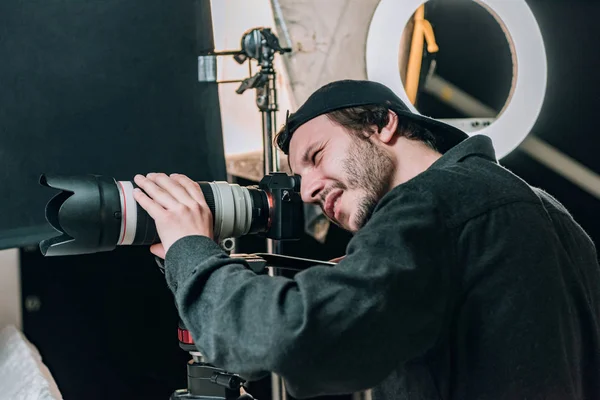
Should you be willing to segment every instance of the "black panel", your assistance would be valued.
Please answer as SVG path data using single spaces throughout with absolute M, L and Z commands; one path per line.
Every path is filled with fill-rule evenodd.
M 80 256 L 43 258 L 36 246 L 39 240 L 51 234 L 44 216 L 45 203 L 58 192 L 37 184 L 40 173 L 84 175 L 92 172 L 130 181 L 136 173 L 159 171 L 184 173 L 197 180 L 226 180 L 217 86 L 197 82 L 197 54 L 213 47 L 210 0 L 108 0 L 90 1 L 68 0 L 4 0 L 0 2 L 0 148 L 2 189 L 0 193 L 0 248 L 20 247 L 24 334 L 38 347 L 65 399 L 167 399 L 175 389 L 186 387 L 186 363 L 190 356 L 178 347 L 175 302 L 147 247 L 128 247 L 109 252 Z
M 158 171 L 186 173 L 198 180 L 226 179 L 217 88 L 215 84 L 197 83 L 197 58 L 199 51 L 213 48 L 210 0 L 113 0 L 91 1 L 67 0 L 3 0 L 0 4 L 0 135 L 2 142 L 0 150 L 2 189 L 0 196 L 0 249 L 36 243 L 49 232 L 44 215 L 44 205 L 55 192 L 39 186 L 37 181 L 41 173 L 70 174 L 77 175 L 91 173 L 113 176 L 120 180 L 131 180 L 135 173 Z

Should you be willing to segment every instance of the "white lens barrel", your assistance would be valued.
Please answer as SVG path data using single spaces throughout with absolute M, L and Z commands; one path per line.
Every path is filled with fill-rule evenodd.
M 227 182 L 212 182 L 209 183 L 214 195 L 215 207 L 214 216 L 214 230 L 213 234 L 216 239 L 222 239 L 232 237 L 238 237 L 247 234 L 250 229 L 252 218 L 252 201 L 247 188 L 243 188 L 236 184 L 231 184 Z
M 243 236 L 249 232 L 251 227 L 253 206 L 251 196 L 247 188 L 225 182 L 209 182 L 214 198 L 214 211 L 213 215 L 214 225 L 214 238 L 218 240 Z M 119 192 L 121 211 L 121 227 L 117 245 L 131 245 L 135 243 L 138 220 L 138 206 L 133 196 L 134 184 L 128 181 L 115 181 Z M 144 225 L 144 220 L 139 221 Z M 137 244 L 141 243 L 139 238 Z
M 116 243 L 119 245 L 132 245 L 136 236 L 137 222 L 137 203 L 133 196 L 133 190 L 134 188 L 132 182 L 126 181 L 118 181 L 116 183 L 119 191 L 121 210 L 121 228 L 118 242 Z

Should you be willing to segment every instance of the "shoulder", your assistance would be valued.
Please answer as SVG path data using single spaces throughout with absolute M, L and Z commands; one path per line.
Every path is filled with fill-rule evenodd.
M 393 206 L 404 208 L 402 203 L 421 203 L 421 209 L 428 208 L 444 220 L 447 226 L 455 226 L 475 216 L 507 204 L 525 202 L 539 202 L 538 196 L 526 182 L 504 167 L 493 162 L 479 158 L 473 157 L 472 159 L 440 168 L 431 168 L 409 181 L 393 189 L 381 200 L 381 208 Z

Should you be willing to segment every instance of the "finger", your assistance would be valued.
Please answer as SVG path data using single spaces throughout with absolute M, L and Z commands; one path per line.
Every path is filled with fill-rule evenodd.
M 150 252 L 156 256 L 164 260 L 166 255 L 164 248 L 165 247 L 161 244 L 163 243 L 157 243 L 150 246 Z
M 186 189 L 175 179 L 166 175 L 167 174 L 154 174 L 149 178 L 152 180 L 161 188 L 171 196 L 179 203 L 183 204 L 189 207 L 193 207 L 196 206 L 196 201 L 190 195 Z
M 135 188 L 133 192 L 134 199 L 138 202 L 143 209 L 154 219 L 160 218 L 164 214 L 165 210 L 161 205 L 157 203 L 138 188 Z
M 184 188 L 197 204 L 199 204 L 203 207 L 208 207 L 205 197 L 199 184 L 188 177 L 184 175 L 178 174 L 173 174 L 170 176 L 174 179 Z
M 145 177 L 142 175 L 136 175 L 134 178 L 135 183 L 151 198 L 157 203 L 161 205 L 164 209 L 171 209 L 175 207 L 179 202 L 166 190 L 159 185 L 156 181 L 156 174 L 149 174 Z

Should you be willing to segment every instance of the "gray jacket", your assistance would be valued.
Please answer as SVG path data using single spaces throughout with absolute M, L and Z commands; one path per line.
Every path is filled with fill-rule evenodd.
M 374 399 L 600 399 L 600 271 L 594 244 L 561 204 L 543 191 L 531 187 L 496 162 L 490 138 L 478 134 L 451 149 L 422 174 L 398 186 L 383 197 L 369 221 L 349 242 L 346 258 L 334 267 L 316 266 L 295 275 L 294 279 L 254 274 L 241 259 L 230 258 L 207 237 L 191 236 L 175 242 L 166 256 L 166 275 L 182 318 L 202 353 L 212 364 L 252 379 L 273 371 L 285 378 L 289 392 L 297 398 L 353 392 L 373 388 Z

